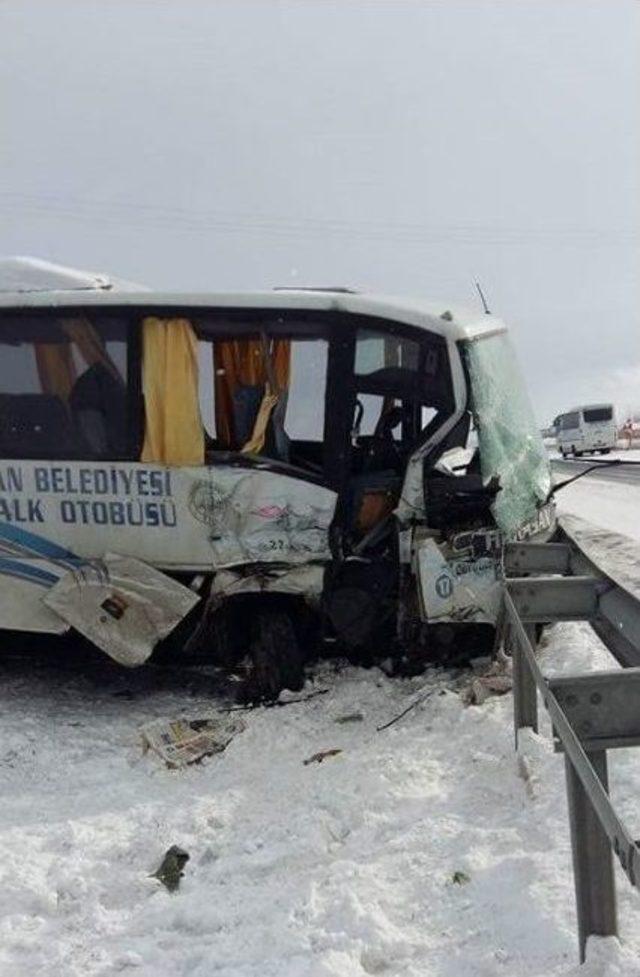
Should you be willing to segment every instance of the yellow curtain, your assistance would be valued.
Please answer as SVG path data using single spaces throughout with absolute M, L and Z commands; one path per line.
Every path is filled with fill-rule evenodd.
M 200 414 L 198 391 L 198 352 L 197 339 L 190 322 L 186 318 L 164 319 L 149 316 L 143 320 L 143 388 L 146 418 L 144 443 L 141 460 L 169 465 L 200 465 L 204 463 L 204 431 Z
M 290 375 L 290 340 L 277 339 L 269 343 L 260 339 L 218 341 L 214 345 L 215 408 L 217 438 L 224 445 L 230 448 L 236 447 L 255 454 L 263 447 L 266 428 L 270 415 L 282 392 L 288 388 Z M 241 386 L 265 386 L 266 393 L 258 413 L 251 439 L 245 446 L 236 445 L 233 424 L 233 400 L 235 392 Z M 270 389 L 273 383 L 277 389 Z
M 36 343 L 34 348 L 38 375 L 42 392 L 46 394 L 56 396 L 66 403 L 77 377 L 76 370 L 72 354 L 71 343 Z

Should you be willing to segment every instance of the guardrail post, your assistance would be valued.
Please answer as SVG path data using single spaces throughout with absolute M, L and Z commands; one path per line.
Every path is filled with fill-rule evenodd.
M 513 697 L 516 749 L 518 740 L 518 732 L 521 728 L 529 727 L 536 733 L 538 729 L 537 706 L 537 691 L 535 681 L 520 643 L 512 628 L 509 628 L 509 641 L 512 658 Z M 536 644 L 535 625 L 529 623 L 525 628 L 526 633 L 534 649 Z
M 579 777 L 569 756 L 565 754 L 566 781 L 572 849 L 578 928 L 580 963 L 585 961 L 586 943 L 589 935 L 612 936 L 618 935 L 614 870 L 611 846 Z M 589 752 L 589 759 L 604 787 L 608 792 L 607 759 L 605 750 Z

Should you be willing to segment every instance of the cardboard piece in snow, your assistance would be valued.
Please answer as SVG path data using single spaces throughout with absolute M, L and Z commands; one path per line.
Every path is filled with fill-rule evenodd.
M 169 634 L 199 600 L 198 595 L 153 567 L 131 557 L 107 554 L 103 560 L 87 563 L 65 574 L 45 595 L 43 603 L 120 664 L 131 667 L 140 665 L 148 659 L 157 643 Z
M 145 751 L 151 749 L 161 757 L 169 767 L 176 768 L 200 761 L 205 757 L 224 751 L 233 738 L 246 728 L 242 719 L 225 716 L 212 716 L 198 719 L 180 718 L 171 720 L 165 719 L 154 720 L 142 726 L 141 733 Z

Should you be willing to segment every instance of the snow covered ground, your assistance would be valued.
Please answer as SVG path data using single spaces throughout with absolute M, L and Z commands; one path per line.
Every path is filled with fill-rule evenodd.
M 246 727 L 222 754 L 174 772 L 140 749 L 140 726 L 152 717 L 208 714 L 216 704 L 202 683 L 185 678 L 181 687 L 138 678 L 141 673 L 61 671 L 16 661 L 2 666 L 0 753 L 0 975 L 15 977 L 101 977 L 129 973 L 145 977 L 477 977 L 640 977 L 639 901 L 622 875 L 618 880 L 622 943 L 595 941 L 584 968 L 578 968 L 571 864 L 562 759 L 552 753 L 547 720 L 540 736 L 528 735 L 519 760 L 514 752 L 510 695 L 490 699 L 481 706 L 466 706 L 462 693 L 469 676 L 437 673 L 410 680 L 390 680 L 377 670 L 320 668 L 305 691 L 329 690 L 305 703 L 245 713 Z M 562 506 L 610 527 L 640 536 L 635 487 L 583 480 L 561 494 Z M 611 665 L 608 656 L 586 625 L 563 625 L 551 630 L 541 656 L 546 670 L 566 673 Z M 640 784 L 637 751 L 611 756 L 612 793 L 631 829 L 640 832 L 636 803 Z M 172 843 L 185 848 L 191 855 L 179 892 L 170 895 L 151 875 Z M 430 696 L 389 729 L 376 730 L 426 691 Z M 341 750 L 321 763 L 303 763 L 317 752 Z M 337 722 L 357 711 L 362 720 Z
M 616 459 L 631 461 L 640 461 L 640 448 L 636 447 L 628 448 L 619 446 L 616 450 L 612 450 L 607 456 L 589 454 L 582 456 L 579 460 L 587 462 L 594 461 L 608 461 Z M 549 457 L 556 460 L 562 458 L 562 456 L 555 446 L 549 446 Z
M 640 540 L 640 479 L 637 486 L 614 481 L 591 479 L 587 476 L 564 488 L 557 494 L 558 513 L 572 512 L 610 531 L 617 532 L 636 540 Z
M 2 718 L 0 845 L 3 873 L 0 895 L 0 973 L 17 977 L 90 977 L 124 973 L 155 977 L 361 977 L 375 973 L 393 977 L 478 977 L 577 974 L 573 894 L 562 759 L 552 753 L 548 732 L 528 738 L 520 765 L 513 750 L 510 696 L 491 699 L 481 706 L 464 706 L 459 680 L 443 674 L 402 681 L 389 680 L 376 670 L 318 671 L 312 688 L 330 691 L 306 703 L 246 713 L 247 726 L 223 754 L 181 771 L 168 771 L 152 754 L 141 755 L 139 725 L 153 716 L 208 713 L 212 701 L 202 693 L 158 690 L 123 696 L 126 678 L 99 684 L 79 675 L 15 666 L 5 675 Z M 600 947 L 584 976 L 640 975 L 637 903 L 624 878 L 620 885 L 621 923 L 627 947 Z M 543 654 L 547 668 L 595 667 L 604 656 L 586 627 L 558 626 Z M 172 896 L 150 877 L 171 844 L 179 844 L 191 854 L 180 890 Z M 634 767 L 616 757 L 611 775 L 615 791 L 633 813 Z M 432 695 L 393 726 L 378 733 L 376 727 L 400 713 L 427 686 Z M 327 748 L 343 750 L 320 764 L 302 761 Z M 336 722 L 358 710 L 362 721 Z

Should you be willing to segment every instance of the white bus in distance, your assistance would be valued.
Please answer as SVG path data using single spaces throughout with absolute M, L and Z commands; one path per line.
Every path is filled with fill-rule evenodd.
M 573 454 L 576 458 L 586 453 L 609 453 L 611 449 L 616 447 L 617 437 L 617 429 L 613 405 L 609 404 L 596 404 L 577 407 L 559 416 L 556 420 L 556 435 L 557 447 L 563 457 Z

